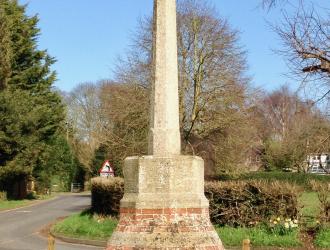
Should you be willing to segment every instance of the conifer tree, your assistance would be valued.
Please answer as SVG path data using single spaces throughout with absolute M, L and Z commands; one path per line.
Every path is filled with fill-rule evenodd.
M 9 27 L 10 23 L 6 14 L 5 13 L 5 4 L 4 0 L 0 0 L 0 90 L 4 89 L 7 85 L 11 73 L 12 51 L 11 35 Z
M 48 151 L 53 151 L 52 147 L 53 143 L 60 134 L 60 129 L 63 124 L 65 113 L 59 94 L 52 89 L 56 76 L 50 67 L 55 62 L 54 58 L 48 55 L 47 51 L 38 49 L 37 42 L 40 30 L 37 26 L 39 17 L 35 16 L 30 17 L 25 14 L 26 6 L 19 5 L 17 0 L 0 0 L 0 121 L 0 181 L 2 176 L 28 174 L 33 174 L 38 175 L 38 171 L 42 171 L 46 168 L 49 155 Z
M 30 17 L 25 14 L 26 8 L 25 6 L 20 6 L 17 2 L 17 0 L 0 0 L 0 12 L 3 17 L 3 32 L 6 33 L 7 46 L 6 50 L 12 51 L 11 60 L 11 76 L 7 80 L 9 85 L 13 87 L 31 91 L 34 94 L 40 93 L 41 94 L 50 90 L 51 86 L 54 82 L 55 78 L 55 72 L 51 71 L 50 66 L 55 62 L 54 58 L 48 55 L 47 51 L 37 49 L 37 41 L 40 31 L 37 25 L 39 20 L 37 16 Z

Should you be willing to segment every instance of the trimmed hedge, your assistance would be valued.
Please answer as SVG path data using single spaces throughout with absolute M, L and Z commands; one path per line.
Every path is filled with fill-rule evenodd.
M 205 185 L 205 194 L 210 203 L 210 216 L 213 223 L 218 225 L 241 226 L 251 226 L 261 222 L 269 221 L 269 219 L 273 217 L 292 218 L 297 218 L 298 214 L 298 188 L 290 184 L 276 181 L 271 183 L 260 181 L 229 181 L 225 182 L 207 182 Z
M 301 186 L 302 187 L 306 190 L 312 190 L 311 182 L 317 182 L 326 184 L 330 184 L 330 175 L 321 175 L 306 173 L 301 173 L 279 172 L 250 172 L 252 173 L 248 173 L 240 175 L 239 177 L 235 177 L 231 178 L 227 176 L 226 177 L 227 181 L 228 179 L 235 180 L 261 180 L 269 182 L 278 181 L 283 181 L 297 185 Z
M 103 215 L 109 215 L 116 216 L 119 214 L 120 202 L 123 196 L 124 192 L 124 182 L 122 178 L 118 177 L 108 178 L 110 179 L 100 177 L 96 177 L 91 180 L 91 187 L 92 199 L 91 206 L 92 212 Z
M 250 226 L 257 222 L 267 221 L 273 217 L 297 218 L 298 214 L 298 188 L 288 183 L 276 182 L 270 183 L 262 181 L 234 181 L 218 182 L 205 182 L 205 194 L 210 202 L 210 213 L 211 219 L 214 224 L 235 226 Z M 123 179 L 118 177 L 106 179 L 98 177 L 93 179 L 91 183 L 92 199 L 92 212 L 105 215 L 118 216 L 119 212 L 120 200 L 123 196 L 124 190 L 124 184 Z

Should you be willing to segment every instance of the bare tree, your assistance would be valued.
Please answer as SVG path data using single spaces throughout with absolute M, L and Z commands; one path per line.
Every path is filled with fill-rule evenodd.
M 273 8 L 274 8 L 280 4 L 288 3 L 290 1 L 288 0 L 262 0 L 261 4 L 263 8 L 269 10 Z
M 107 156 L 116 164 L 116 168 L 120 169 L 123 159 L 129 155 L 146 154 L 148 125 L 148 103 L 149 98 L 147 90 L 141 86 L 130 84 L 119 84 L 109 80 L 105 80 L 95 83 L 84 83 L 79 85 L 64 98 L 67 105 L 67 136 L 73 147 L 79 160 L 91 175 L 95 174 L 95 166 L 93 166 L 93 161 L 95 157 L 95 153 L 100 148 L 107 151 Z
M 284 53 L 289 61 L 292 68 L 296 73 L 301 74 L 303 73 L 313 77 L 314 80 L 325 80 L 326 84 L 330 86 L 329 76 L 330 78 L 330 53 L 329 49 L 330 43 L 330 23 L 328 19 L 325 19 L 318 15 L 314 10 L 306 11 L 302 5 L 302 8 L 292 17 L 285 16 L 285 24 L 276 29 L 277 32 L 283 40 L 285 48 L 282 52 Z
M 327 140 L 330 132 L 330 123 L 314 105 L 312 101 L 304 101 L 297 95 L 289 91 L 288 86 L 284 86 L 277 90 L 264 96 L 258 106 L 259 111 L 258 116 L 261 116 L 263 127 L 260 128 L 259 133 L 262 134 L 263 146 L 263 157 L 267 166 L 279 168 L 292 168 L 300 171 L 304 170 L 304 160 L 306 160 L 308 154 L 327 152 L 330 150 Z
M 299 111 L 305 104 L 295 95 L 291 94 L 287 86 L 282 86 L 281 88 L 264 97 L 260 105 L 261 112 L 270 131 L 271 136 L 276 139 L 281 141 L 284 140 L 289 131 L 289 130 L 293 123 L 296 115 Z
M 232 29 L 225 19 L 221 18 L 212 6 L 205 1 L 195 0 L 180 0 L 178 6 L 178 44 L 179 78 L 180 122 L 185 150 L 200 154 L 210 155 L 212 164 L 228 170 L 239 166 L 246 158 L 242 156 L 247 151 L 243 147 L 249 143 L 253 132 L 249 133 L 242 132 L 249 127 L 252 131 L 250 124 L 246 99 L 249 80 L 245 74 L 246 68 L 245 51 L 240 47 L 238 31 Z M 151 80 L 152 24 L 150 17 L 142 20 L 134 38 L 131 49 L 125 59 L 120 60 L 117 72 L 117 79 L 121 82 L 139 85 L 148 90 Z
M 200 129 L 200 117 L 216 96 L 220 95 L 224 92 L 231 90 L 240 96 L 248 79 L 243 76 L 246 68 L 245 54 L 238 44 L 238 32 L 231 30 L 227 22 L 219 17 L 215 10 L 204 2 L 193 0 L 179 1 L 178 12 L 178 44 L 180 96 L 181 124 L 187 141 L 192 131 Z M 126 59 L 121 61 L 119 64 L 117 76 L 120 82 L 124 82 L 136 84 L 148 88 L 151 80 L 151 54 L 152 48 L 151 19 L 149 18 L 140 21 L 140 26 L 133 42 L 132 49 Z
M 284 56 L 287 61 L 289 68 L 295 79 L 301 81 L 301 86 L 303 90 L 309 94 L 309 99 L 314 93 L 314 103 L 318 103 L 327 99 L 329 100 L 330 88 L 330 56 L 329 52 L 330 38 L 330 25 L 329 18 L 330 14 L 327 9 L 314 6 L 312 2 L 301 0 L 292 1 L 284 0 L 264 0 L 262 3 L 264 7 L 269 9 L 274 7 L 278 4 L 291 3 L 291 7 L 296 9 L 294 14 L 283 13 L 283 20 L 281 24 L 275 26 L 275 30 L 283 42 L 283 48 L 277 51 Z M 329 108 L 327 105 L 325 108 Z
M 147 154 L 147 143 L 149 108 L 149 100 L 148 91 L 140 86 L 128 84 L 115 84 L 103 83 L 101 86 L 101 102 L 102 116 L 107 122 L 104 128 L 104 136 L 106 140 L 103 144 L 106 145 L 113 161 L 119 162 L 119 165 L 127 156 L 134 155 Z
M 69 126 L 74 135 L 73 143 L 80 161 L 89 171 L 95 149 L 105 140 L 103 136 L 103 128 L 106 121 L 102 119 L 100 97 L 100 89 L 98 85 L 91 83 L 82 83 L 72 90 L 65 99 L 67 106 L 67 126 Z
M 244 86 L 249 80 L 243 76 L 246 68 L 246 64 L 244 51 L 238 45 L 238 36 L 237 31 L 232 30 L 226 21 L 220 18 L 216 12 L 212 7 L 196 1 L 184 1 L 179 5 L 178 30 L 180 82 L 181 123 L 187 142 L 191 133 L 204 133 L 206 128 L 207 110 L 214 107 L 213 112 L 219 109 L 219 103 L 223 103 L 228 93 L 232 92 L 231 101 L 236 102 L 232 97 L 236 94 L 237 98 L 244 95 Z

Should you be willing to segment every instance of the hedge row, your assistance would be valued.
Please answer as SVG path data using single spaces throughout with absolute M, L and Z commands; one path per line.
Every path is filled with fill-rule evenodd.
M 210 213 L 211 219 L 214 224 L 235 226 L 250 226 L 258 222 L 267 221 L 273 217 L 297 218 L 298 214 L 298 189 L 292 185 L 287 183 L 277 182 L 270 183 L 262 181 L 234 181 L 218 182 L 206 182 L 205 187 L 205 194 L 210 202 Z M 120 200 L 123 196 L 124 190 L 124 183 L 122 178 L 113 178 L 107 179 L 98 177 L 93 179 L 91 183 L 92 199 L 92 211 L 96 213 L 105 215 L 118 216 Z
M 120 202 L 123 196 L 124 192 L 124 182 L 122 178 L 118 177 L 111 178 L 107 179 L 107 178 L 96 177 L 91 180 L 91 189 L 92 197 L 91 208 L 93 212 L 98 214 L 116 216 L 119 214 Z
M 206 182 L 205 187 L 205 194 L 210 203 L 210 215 L 211 219 L 214 224 L 235 226 L 250 226 L 268 220 L 273 217 L 292 218 L 297 218 L 298 214 L 298 188 L 287 183 L 279 182 L 274 182 L 270 183 L 262 181 L 228 181 L 226 182 Z
M 273 171 L 275 172 L 256 172 L 243 174 L 237 177 L 223 176 L 222 178 L 226 180 L 260 180 L 269 182 L 278 181 L 282 181 L 301 186 L 302 187 L 306 190 L 312 190 L 313 188 L 311 184 L 311 182 L 317 182 L 321 183 L 328 184 L 330 183 L 330 175 L 321 175 L 306 173 L 299 173 L 281 172 L 277 172 Z

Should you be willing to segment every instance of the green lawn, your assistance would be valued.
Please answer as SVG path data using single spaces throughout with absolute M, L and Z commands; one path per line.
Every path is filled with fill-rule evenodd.
M 316 221 L 318 220 L 317 216 L 319 215 L 320 209 L 320 203 L 318 199 L 318 194 L 315 192 L 304 192 L 299 198 L 299 206 L 301 206 L 302 207 L 301 212 L 302 216 L 301 220 L 305 227 L 312 227 L 316 226 Z
M 93 216 L 85 212 L 86 213 L 76 214 L 71 216 L 53 226 L 52 231 L 57 234 L 75 238 L 99 240 L 105 240 L 109 239 L 117 224 L 117 220 L 108 218 L 106 219 L 101 217 Z M 300 244 L 298 235 L 298 231 L 291 232 L 290 234 L 282 236 L 272 234 L 261 228 L 242 228 L 218 227 L 216 229 L 220 236 L 225 246 L 240 246 L 243 239 L 249 238 L 254 246 L 269 246 L 290 247 L 299 246 Z
M 320 212 L 320 203 L 318 198 L 318 194 L 315 192 L 304 192 L 299 199 L 299 203 L 302 207 L 301 211 L 302 215 L 301 219 L 305 228 L 317 228 L 318 226 L 318 220 L 319 220 L 318 216 Z M 328 248 L 330 248 L 330 231 L 329 224 L 328 226 L 321 230 L 317 232 L 316 237 L 314 243 L 317 247 Z M 329 195 L 329 200 L 330 198 L 330 193 Z
M 271 233 L 266 229 L 261 227 L 251 228 L 243 228 L 221 227 L 217 227 L 216 229 L 223 243 L 226 247 L 241 246 L 243 239 L 250 239 L 253 246 L 260 246 L 269 247 L 273 246 L 280 247 L 295 247 L 301 245 L 299 238 L 299 231 L 297 230 L 291 232 L 285 235 L 280 235 Z
M 284 235 L 279 235 L 271 232 L 264 226 L 258 226 L 260 227 L 248 228 L 216 227 L 216 229 L 221 239 L 226 247 L 232 247 L 241 246 L 243 239 L 250 239 L 253 246 L 266 247 L 297 247 L 302 245 L 302 244 L 299 238 L 299 230 L 294 230 Z M 109 239 L 117 224 L 117 220 L 109 218 L 104 218 L 92 215 L 87 212 L 83 212 L 83 213 L 70 216 L 69 217 L 53 226 L 52 231 L 58 234 L 74 238 L 104 240 Z M 302 208 L 301 213 L 302 213 L 301 222 L 299 222 L 299 229 L 310 228 L 316 226 L 317 217 L 319 213 L 319 204 L 318 197 L 316 192 L 304 192 L 299 199 L 299 204 Z M 324 229 L 318 233 L 315 243 L 318 247 L 330 247 L 330 229 Z
M 11 209 L 12 209 L 28 205 L 32 203 L 34 201 L 30 200 L 10 200 L 8 201 L 0 201 L 0 211 Z
M 54 233 L 71 237 L 76 238 L 88 239 L 97 240 L 107 240 L 111 235 L 117 224 L 117 220 L 108 218 L 104 218 L 96 216 L 91 215 L 86 212 L 79 214 L 75 214 L 58 223 L 51 229 Z
M 53 197 L 55 197 L 51 195 L 38 195 L 36 198 L 32 199 L 14 200 L 0 200 L 0 211 L 8 210 L 26 206 L 31 204 L 37 201 L 38 200 L 44 200 L 52 198 Z
M 330 248 L 330 228 L 326 228 L 326 229 L 319 230 L 321 231 L 317 234 L 315 241 L 315 244 L 319 247 L 326 248 Z

